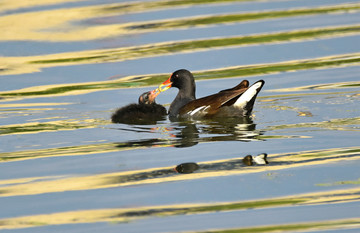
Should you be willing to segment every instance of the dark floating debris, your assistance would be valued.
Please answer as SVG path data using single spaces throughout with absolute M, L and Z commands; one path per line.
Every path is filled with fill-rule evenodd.
M 253 164 L 253 159 L 251 155 L 248 155 L 244 157 L 242 161 L 243 161 L 244 164 L 248 166 L 252 166 Z
M 195 171 L 199 169 L 199 165 L 195 163 L 191 162 L 187 163 L 183 163 L 175 167 L 174 170 L 179 173 L 185 174 L 189 174 L 194 172 Z
M 248 155 L 243 158 L 243 163 L 248 166 L 251 166 L 255 164 L 260 165 L 264 165 L 270 163 L 267 160 L 267 154 L 265 153 L 263 153 L 256 156 Z

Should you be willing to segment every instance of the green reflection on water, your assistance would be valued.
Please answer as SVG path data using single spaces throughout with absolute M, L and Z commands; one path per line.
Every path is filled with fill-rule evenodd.
M 313 59 L 296 60 L 276 63 L 230 67 L 221 69 L 193 72 L 196 80 L 216 79 L 270 74 L 275 73 L 311 69 L 328 68 L 333 67 L 359 65 L 360 59 L 360 53 L 354 53 L 352 54 L 348 54 L 325 57 Z M 15 98 L 22 97 L 34 97 L 60 95 L 83 94 L 95 91 L 110 89 L 134 87 L 140 87 L 157 85 L 164 81 L 170 74 L 153 74 L 155 75 L 150 75 L 127 77 L 121 79 L 108 81 L 76 84 L 66 84 L 36 87 L 19 90 L 0 92 L 0 97 L 11 97 Z
M 286 10 L 270 11 L 256 12 L 236 14 L 218 15 L 214 15 L 202 17 L 180 19 L 161 21 L 156 21 L 144 23 L 139 23 L 126 27 L 126 29 L 131 30 L 152 30 L 156 29 L 158 30 L 171 29 L 179 27 L 189 27 L 225 23 L 231 23 L 254 20 L 277 18 L 292 17 L 308 15 L 319 14 L 323 14 L 351 12 L 357 12 L 360 8 L 360 4 L 347 4 L 345 5 L 341 5 L 324 7 L 299 9 Z
M 71 156 L 82 155 L 88 155 L 100 153 L 105 153 L 122 150 L 117 147 L 117 143 L 99 143 L 97 144 L 90 144 L 75 146 L 64 147 L 52 148 L 33 150 L 18 151 L 12 152 L 6 152 L 0 153 L 0 161 L 4 162 L 17 160 L 32 159 L 43 157 Z
M 160 1 L 138 2 L 119 3 L 111 4 L 107 4 L 102 6 L 98 11 L 105 13 L 114 13 L 119 14 L 133 12 L 144 12 L 153 10 L 157 10 L 163 8 L 176 7 L 181 6 L 185 7 L 189 7 L 193 5 L 211 4 L 226 3 L 237 2 L 241 2 L 262 1 L 260 0 L 172 0 L 168 1 Z
M 359 185 L 360 183 L 360 178 L 357 180 L 343 181 L 339 181 L 331 183 L 325 183 L 317 184 L 317 186 L 331 186 L 346 185 L 350 185 L 348 184 L 355 185 Z
M 291 124 L 273 126 L 269 126 L 266 130 L 278 130 L 294 128 L 315 128 L 313 127 L 333 130 L 337 130 L 356 131 L 360 131 L 360 117 L 356 117 L 354 118 L 350 118 L 332 119 L 328 121 L 318 122 L 303 123 Z
M 340 203 L 344 201 L 353 202 L 359 199 L 358 189 L 346 189 L 344 190 L 329 191 L 321 193 L 311 193 L 292 196 L 287 196 L 280 198 L 273 198 L 251 201 L 239 201 L 224 203 L 185 204 L 179 205 L 165 205 L 129 208 L 122 208 L 100 209 L 61 212 L 43 215 L 37 215 L 0 219 L 0 229 L 10 229 L 32 227 L 43 225 L 75 224 L 97 222 L 116 222 L 120 223 L 137 220 L 150 217 L 159 217 L 209 213 L 231 211 L 236 211 L 248 209 L 271 208 L 277 208 L 285 206 L 302 205 L 316 205 L 334 203 Z M 344 219 L 316 222 L 302 222 L 294 224 L 273 225 L 232 229 L 212 230 L 206 232 L 266 232 L 278 230 L 335 229 L 340 227 L 344 228 L 357 226 L 360 222 L 359 218 Z
M 294 40 L 318 39 L 324 37 L 334 37 L 360 33 L 360 25 L 353 25 L 351 26 L 332 27 L 324 28 L 299 30 L 287 32 L 264 34 L 245 36 L 232 37 L 209 39 L 185 41 L 154 44 L 141 46 L 117 49 L 93 51 L 91 56 L 77 57 L 79 53 L 73 54 L 68 58 L 60 58 L 41 60 L 30 60 L 29 64 L 69 63 L 94 62 L 96 61 L 105 62 L 121 61 L 122 60 L 140 58 L 150 56 L 158 56 L 163 54 L 209 49 L 218 47 L 237 46 L 241 46 L 255 44 L 273 43 Z
M 331 220 L 327 221 L 311 222 L 305 222 L 289 224 L 275 225 L 264 226 L 256 227 L 238 228 L 232 229 L 210 230 L 204 231 L 196 231 L 199 233 L 205 232 L 212 233 L 256 233 L 279 232 L 292 232 L 297 231 L 295 232 L 302 231 L 300 232 L 307 231 L 319 231 L 330 230 L 341 229 L 358 228 L 360 223 L 360 218 L 351 218 L 349 219 Z
M 19 74 L 33 72 L 37 72 L 42 68 L 58 66 L 86 64 L 102 62 L 114 62 L 155 56 L 159 56 L 168 54 L 186 52 L 192 52 L 204 50 L 209 50 L 215 48 L 222 48 L 232 46 L 242 46 L 256 44 L 261 44 L 292 41 L 295 40 L 309 40 L 323 38 L 335 37 L 358 34 L 360 33 L 360 25 L 352 25 L 350 26 L 331 27 L 312 29 L 308 29 L 275 33 L 233 37 L 220 38 L 162 43 L 144 45 L 133 47 L 126 47 L 114 49 L 108 49 L 72 52 L 39 56 L 15 57 L 0 57 L 1 62 L 3 67 L 0 71 L 0 75 Z M 247 75 L 252 75 L 272 71 L 270 70 L 260 70 L 254 66 L 255 70 L 246 69 Z M 289 67 L 272 67 L 277 72 L 286 71 Z M 305 66 L 296 69 L 308 69 L 315 68 L 308 64 L 302 64 Z M 337 65 L 343 64 L 339 60 Z M 318 64 L 311 64 L 317 68 Z M 149 80 L 144 84 L 149 85 Z M 266 68 L 271 70 L 271 66 Z M 358 58 L 355 62 L 359 62 Z
M 84 128 L 92 128 L 96 127 L 102 123 L 108 123 L 100 120 L 85 120 L 81 121 L 71 120 L 63 120 L 61 121 L 38 122 L 27 123 L 12 125 L 6 125 L 0 126 L 0 136 L 4 135 L 15 134 L 21 134 L 36 133 L 52 131 L 67 130 L 74 130 Z
M 230 0 L 225 1 L 213 0 L 204 0 L 202 1 L 157 1 L 109 4 L 80 7 L 59 8 L 54 10 L 30 11 L 0 16 L 0 26 L 6 30 L 0 40 L 13 41 L 33 40 L 42 41 L 80 41 L 100 39 L 122 35 L 163 30 L 209 25 L 224 23 L 233 23 L 252 20 L 292 17 L 319 14 L 329 14 L 333 13 L 350 14 L 358 11 L 360 8 L 359 4 L 346 4 L 313 8 L 308 8 L 272 11 L 268 11 L 222 15 L 216 15 L 197 17 L 192 17 L 152 21 L 148 22 L 116 24 L 94 25 L 80 23 L 83 21 L 94 19 L 119 15 L 131 12 L 144 12 L 163 8 L 188 7 L 195 5 L 214 3 L 235 2 Z M 32 3 L 24 4 L 13 4 L 17 1 L 6 1 L 6 7 L 11 9 L 31 7 Z M 45 1 L 36 5 L 46 5 L 50 3 Z M 27 24 L 23 24 L 24 20 Z M 80 28 L 78 24 L 82 24 Z

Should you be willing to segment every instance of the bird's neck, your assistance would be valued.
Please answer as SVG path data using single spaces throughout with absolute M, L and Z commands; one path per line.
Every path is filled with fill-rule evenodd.
M 196 99 L 195 94 L 195 90 L 196 90 L 195 86 L 190 86 L 186 88 L 181 88 L 178 93 L 171 105 L 169 109 L 169 115 L 175 117 L 177 116 L 181 107 L 182 107 L 191 101 Z
M 196 99 L 195 92 L 196 94 L 196 86 L 194 80 L 190 80 L 189 82 L 185 82 L 181 87 L 180 89 L 179 87 L 179 92 L 177 97 L 184 99 Z

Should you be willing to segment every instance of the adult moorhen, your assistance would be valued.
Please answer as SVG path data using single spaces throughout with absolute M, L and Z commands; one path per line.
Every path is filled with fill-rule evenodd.
M 158 95 L 154 91 L 142 93 L 138 100 L 138 104 L 130 104 L 116 110 L 111 117 L 111 121 L 114 123 L 135 124 L 153 124 L 160 120 L 164 120 L 167 113 L 166 108 L 160 105 L 155 102 L 155 97 Z
M 256 97 L 265 83 L 263 80 L 259 80 L 249 87 L 249 82 L 244 79 L 241 83 L 234 87 L 229 89 L 223 90 L 215 94 L 198 99 L 195 96 L 195 90 L 196 90 L 194 78 L 191 72 L 185 69 L 181 69 L 174 72 L 169 79 L 164 82 L 156 89 L 153 92 L 155 96 L 171 87 L 175 87 L 180 90 L 171 105 L 168 112 L 170 118 L 178 117 L 183 118 L 223 117 L 248 116 L 251 114 Z

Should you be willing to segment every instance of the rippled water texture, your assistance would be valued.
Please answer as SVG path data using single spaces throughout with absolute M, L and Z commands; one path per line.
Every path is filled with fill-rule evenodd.
M 2 0 L 0 4 L 0 193 L 0 232 L 38 233 L 43 232 L 274 232 L 360 232 L 360 1 L 342 0 L 276 0 L 272 1 L 220 0 L 107 1 L 93 0 L 48 0 L 24 1 Z M 151 124 L 131 125 L 110 123 L 110 116 L 118 108 L 137 101 L 140 94 L 152 89 L 167 79 L 172 72 L 182 68 L 192 71 L 197 82 L 197 97 L 202 97 L 234 86 L 246 78 L 251 84 L 262 78 L 266 83 L 259 95 L 251 118 L 172 122 L 167 119 Z M 171 89 L 158 95 L 157 102 L 168 107 L 178 91 Z M 249 163 L 242 159 L 247 155 L 255 156 L 266 152 L 268 164 Z

